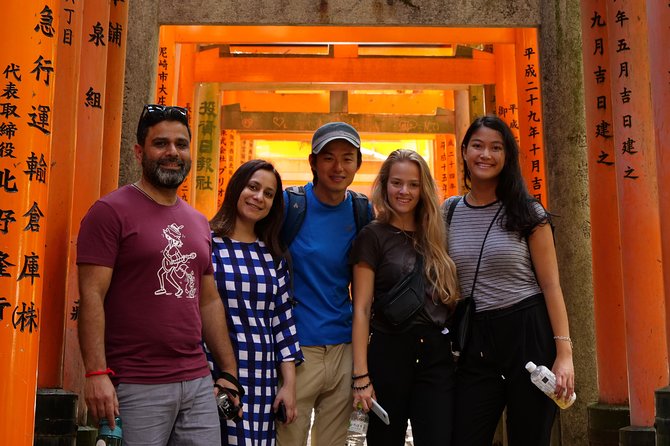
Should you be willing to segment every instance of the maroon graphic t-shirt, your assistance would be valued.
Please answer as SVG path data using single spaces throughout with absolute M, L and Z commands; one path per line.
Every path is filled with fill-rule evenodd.
M 129 184 L 100 199 L 91 207 L 82 221 L 77 244 L 77 263 L 99 265 L 113 268 L 113 274 L 105 300 L 105 347 L 108 367 L 115 371 L 115 382 L 154 384 L 175 382 L 203 377 L 209 373 L 206 359 L 201 347 L 201 323 L 199 304 L 201 276 L 212 273 L 210 229 L 205 217 L 180 199 L 172 206 L 160 205 Z

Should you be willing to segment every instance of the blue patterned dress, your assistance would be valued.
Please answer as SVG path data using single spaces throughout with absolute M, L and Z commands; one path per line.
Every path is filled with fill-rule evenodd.
M 212 254 L 215 280 L 226 310 L 228 329 L 238 363 L 239 380 L 245 391 L 243 422 L 227 421 L 227 445 L 274 445 L 276 431 L 272 407 L 278 387 L 279 366 L 282 361 L 294 360 L 298 364 L 304 359 L 299 346 L 290 299 L 291 289 L 285 260 L 276 265 L 264 242 L 244 243 L 225 238 L 213 236 L 213 250 Z M 215 377 L 220 370 L 208 353 Z

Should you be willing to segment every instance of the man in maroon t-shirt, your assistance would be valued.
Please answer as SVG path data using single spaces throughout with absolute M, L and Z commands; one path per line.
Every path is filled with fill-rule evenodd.
M 236 385 L 237 365 L 228 334 L 224 308 L 213 279 L 209 225 L 204 216 L 177 197 L 177 189 L 190 170 L 190 132 L 185 108 L 146 105 L 139 120 L 135 153 L 142 167 L 142 178 L 135 183 L 124 186 L 97 201 L 82 220 L 77 247 L 80 296 L 79 339 L 86 372 L 85 399 L 93 418 L 106 418 L 113 427 L 115 416 L 122 416 L 124 445 L 175 444 L 211 445 L 220 443 L 219 423 L 211 377 L 201 342 L 203 337 L 224 372 L 216 384 L 230 388 Z

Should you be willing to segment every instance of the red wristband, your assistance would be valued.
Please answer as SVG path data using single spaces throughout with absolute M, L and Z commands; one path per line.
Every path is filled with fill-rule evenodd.
M 116 374 L 115 373 L 112 369 L 108 368 L 104 370 L 102 370 L 86 372 L 85 375 L 86 378 L 93 376 L 102 375 L 110 375 L 114 376 Z

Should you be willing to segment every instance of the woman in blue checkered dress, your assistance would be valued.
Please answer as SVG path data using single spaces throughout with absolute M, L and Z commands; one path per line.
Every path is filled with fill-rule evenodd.
M 295 366 L 303 360 L 292 315 L 291 294 L 287 265 L 280 247 L 278 234 L 282 219 L 283 201 L 281 178 L 272 165 L 262 160 L 252 160 L 242 165 L 233 175 L 226 190 L 223 204 L 211 222 L 213 234 L 213 254 L 214 276 L 227 313 L 228 330 L 237 356 L 239 380 L 245 391 L 243 398 L 244 414 L 242 421 L 222 420 L 222 445 L 275 445 L 275 417 L 280 405 L 286 406 L 286 423 L 290 423 L 297 417 L 295 387 Z M 218 376 L 218 367 L 213 363 L 213 376 Z

